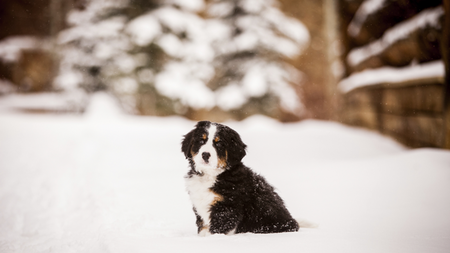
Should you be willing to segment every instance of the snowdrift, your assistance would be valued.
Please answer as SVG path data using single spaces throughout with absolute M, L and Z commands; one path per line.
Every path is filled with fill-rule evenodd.
M 85 116 L 26 115 L 8 112 L 0 112 L 0 252 L 255 252 L 432 252 L 450 252 L 450 152 L 431 149 L 409 150 L 389 139 L 374 133 L 329 122 L 311 121 L 284 125 L 264 117 L 253 117 L 241 122 L 226 123 L 239 132 L 249 149 L 244 163 L 262 175 L 276 187 L 293 216 L 319 224 L 316 229 L 302 229 L 297 233 L 272 234 L 268 235 L 242 234 L 230 236 L 218 235 L 202 238 L 196 235 L 195 220 L 184 185 L 183 177 L 187 170 L 187 163 L 180 151 L 180 142 L 183 135 L 193 128 L 195 123 L 179 118 L 142 118 L 124 115 L 112 107 L 107 97 L 98 96 Z

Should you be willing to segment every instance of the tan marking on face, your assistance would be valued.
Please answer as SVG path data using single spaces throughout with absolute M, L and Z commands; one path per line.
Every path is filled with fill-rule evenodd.
M 221 168 L 225 168 L 227 166 L 226 157 L 225 159 L 223 158 L 219 158 L 218 161 L 218 167 Z
M 220 137 L 218 136 L 213 140 L 216 142 L 220 141 Z
M 221 168 L 225 168 L 227 167 L 227 163 L 228 155 L 227 151 L 225 149 L 225 157 L 220 157 L 218 160 L 218 167 Z
M 205 133 L 203 133 L 202 138 L 204 140 L 208 139 L 207 138 L 207 134 Z

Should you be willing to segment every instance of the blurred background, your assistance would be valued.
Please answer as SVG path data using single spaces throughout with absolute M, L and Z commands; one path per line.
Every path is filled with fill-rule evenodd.
M 160 116 L 178 115 L 194 120 L 206 119 L 213 121 L 240 120 L 256 114 L 261 114 L 286 122 L 308 119 L 331 120 L 379 131 L 411 147 L 436 147 L 450 149 L 450 84 L 449 73 L 450 23 L 450 1 L 446 0 L 267 0 L 263 1 L 247 0 L 0 0 L 0 109 L 30 113 L 67 114 L 83 114 L 93 93 L 105 91 L 117 99 L 124 111 L 130 114 Z

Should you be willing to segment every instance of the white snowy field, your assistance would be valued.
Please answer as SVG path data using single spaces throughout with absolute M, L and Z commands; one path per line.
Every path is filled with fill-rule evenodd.
M 297 233 L 258 235 L 254 234 L 222 235 L 200 237 L 196 235 L 195 219 L 184 185 L 183 177 L 187 170 L 187 164 L 180 150 L 181 136 L 191 130 L 195 123 L 178 117 L 163 118 L 126 116 L 112 108 L 106 97 L 100 95 L 94 99 L 87 113 L 82 116 L 21 114 L 4 111 L 0 113 L 0 252 L 238 252 L 346 252 L 409 252 L 450 252 L 450 151 L 423 149 L 409 150 L 389 139 L 375 133 L 330 122 L 308 121 L 292 124 L 281 124 L 263 117 L 252 117 L 242 122 L 231 122 L 227 124 L 238 131 L 249 149 L 244 163 L 267 178 L 278 190 L 294 217 L 320 224 L 316 229 L 302 229 Z

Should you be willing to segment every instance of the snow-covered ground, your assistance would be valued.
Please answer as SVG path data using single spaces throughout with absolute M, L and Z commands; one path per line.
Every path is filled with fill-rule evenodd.
M 161 118 L 126 116 L 112 106 L 107 96 L 96 95 L 85 115 L 28 115 L 2 111 L 0 115 L 0 252 L 262 252 L 359 252 L 435 252 L 450 252 L 450 152 L 436 149 L 423 149 L 409 150 L 389 139 L 375 133 L 330 122 L 308 121 L 292 124 L 282 124 L 260 116 L 252 117 L 242 122 L 229 122 L 228 125 L 237 130 L 249 147 L 244 163 L 263 175 L 277 188 L 294 217 L 317 223 L 320 227 L 313 229 L 302 229 L 297 233 L 271 234 L 267 235 L 241 234 L 231 236 L 215 235 L 203 238 L 196 235 L 195 219 L 184 185 L 183 177 L 187 170 L 187 164 L 180 150 L 181 136 L 192 129 L 195 123 L 178 117 Z

